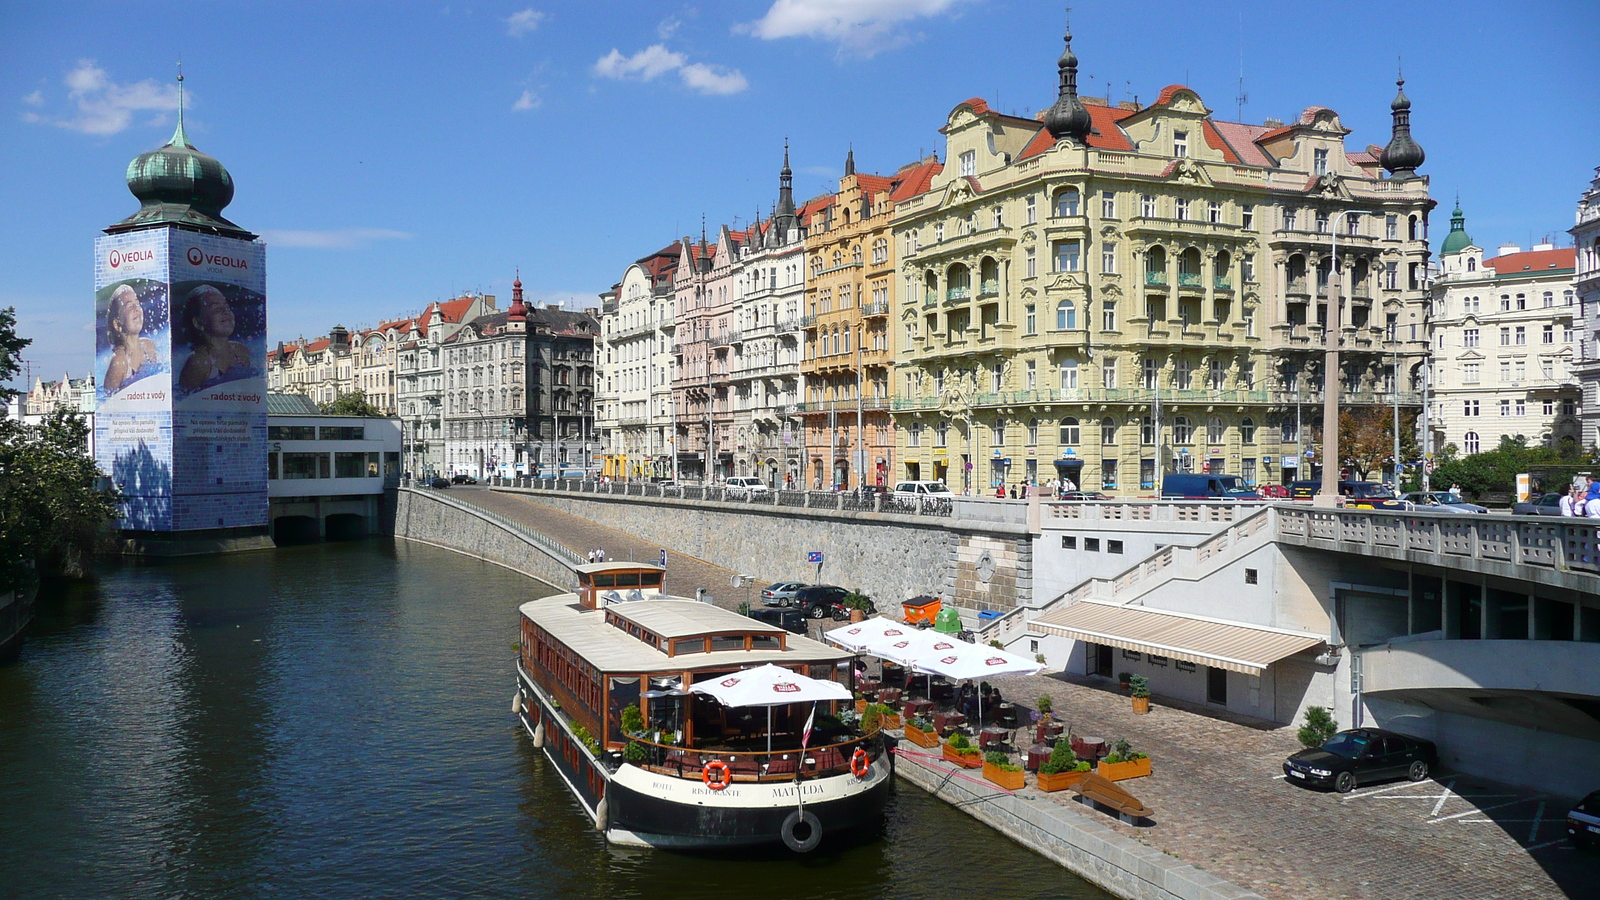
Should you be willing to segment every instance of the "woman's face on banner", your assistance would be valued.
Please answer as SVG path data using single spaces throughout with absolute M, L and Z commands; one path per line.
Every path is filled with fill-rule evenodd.
M 136 300 L 121 302 L 118 314 L 118 322 L 124 335 L 138 335 L 142 332 L 143 320 L 142 305 Z
M 208 291 L 200 302 L 195 318 L 195 323 L 201 333 L 209 336 L 223 338 L 231 336 L 235 327 L 235 319 L 230 307 L 220 292 Z

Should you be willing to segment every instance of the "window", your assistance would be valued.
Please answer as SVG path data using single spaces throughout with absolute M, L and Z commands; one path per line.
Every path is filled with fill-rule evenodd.
M 1106 544 L 1106 552 L 1112 554 L 1116 554 L 1120 555 L 1124 553 L 1124 546 L 1123 541 L 1119 540 L 1107 539 Z
M 1184 158 L 1188 156 L 1188 131 L 1175 130 L 1173 133 L 1174 151 L 1174 156 L 1178 158 Z
M 1241 226 L 1246 229 L 1251 229 L 1254 225 L 1254 209 L 1253 205 L 1246 205 L 1241 208 Z
M 1297 211 L 1293 209 L 1286 209 L 1283 214 L 1284 225 L 1284 229 L 1290 231 L 1297 230 Z
M 1102 218 L 1117 218 L 1117 213 L 1116 194 L 1112 191 L 1107 190 L 1102 192 Z
M 1102 262 L 1101 269 L 1103 274 L 1113 274 L 1117 272 L 1116 261 L 1116 249 L 1117 245 L 1113 242 L 1107 242 L 1102 244 Z
M 1479 329 L 1473 328 L 1463 330 L 1462 341 L 1462 346 L 1466 348 L 1474 348 L 1479 346 L 1479 338 L 1480 334 Z
M 1062 535 L 1061 542 L 1062 549 L 1075 550 L 1077 545 L 1077 540 L 1075 536 Z
M 1222 220 L 1222 206 L 1219 202 L 1213 201 L 1209 203 L 1208 212 L 1208 221 L 1212 224 L 1220 224 Z
M 1249 256 L 1243 256 L 1240 261 L 1240 267 L 1241 277 L 1244 282 L 1252 283 L 1256 282 L 1254 266 L 1254 259 Z
M 1142 195 L 1141 202 L 1141 216 L 1148 218 L 1152 218 L 1156 216 L 1156 199 L 1153 195 Z
M 1028 424 L 1027 429 L 1027 445 L 1031 447 L 1038 445 L 1038 419 L 1031 419 Z
M 1175 388 L 1185 390 L 1191 388 L 1191 377 L 1193 369 L 1193 365 L 1191 361 L 1187 360 L 1181 360 L 1176 364 L 1173 382 Z
M 1075 217 L 1079 215 L 1080 205 L 1080 194 L 1076 188 L 1066 188 L 1056 194 L 1055 205 L 1055 217 Z
M 996 363 L 991 370 L 991 391 L 996 393 L 1000 392 L 1002 388 L 1003 368 L 1002 364 Z
M 1087 552 L 1099 552 L 1100 548 L 1100 538 L 1095 538 L 1085 537 L 1083 541 L 1083 549 Z
M 1510 338 L 1511 334 L 1511 331 L 1509 327 L 1502 327 L 1500 330 L 1500 346 L 1509 346 L 1511 342 Z
M 1102 446 L 1115 446 L 1117 443 L 1117 427 L 1114 419 L 1107 417 L 1100 422 Z
M 1025 277 L 1030 278 L 1036 277 L 1037 271 L 1036 250 L 1031 247 L 1026 250 L 1025 261 Z
M 1155 429 L 1153 419 L 1148 416 L 1142 418 L 1140 428 L 1140 440 L 1142 445 L 1148 446 L 1155 444 Z
M 1081 431 L 1078 419 L 1070 417 L 1061 421 L 1059 429 L 1060 445 L 1064 447 L 1075 447 L 1080 443 Z
M 1398 229 L 1397 216 L 1393 214 L 1388 214 L 1385 220 L 1385 238 L 1388 240 L 1398 240 Z
M 1069 300 L 1062 300 L 1058 305 L 1056 311 L 1056 330 L 1072 330 L 1077 329 L 1075 304 Z
M 1545 324 L 1542 329 L 1542 344 L 1552 344 L 1555 342 L 1554 337 L 1554 326 L 1550 324 Z
M 1255 437 L 1256 427 L 1252 419 L 1247 417 L 1243 419 L 1240 425 L 1240 429 L 1241 442 L 1245 445 L 1251 445 L 1255 444 Z
M 1078 272 L 1081 267 L 1081 242 L 1074 240 L 1056 242 L 1054 246 L 1056 272 Z
M 1554 415 L 1554 401 L 1550 399 L 1543 400 L 1543 416 L 1550 416 Z
M 1328 149 L 1315 149 L 1313 152 L 1313 173 L 1319 175 L 1327 174 L 1328 170 Z
M 1386 264 L 1385 273 L 1385 289 L 1390 290 L 1398 290 L 1398 264 L 1395 262 L 1390 262 Z
M 1358 236 L 1361 232 L 1361 226 L 1362 218 L 1359 213 L 1350 213 L 1347 217 L 1346 222 L 1347 234 L 1351 236 Z
M 1185 416 L 1175 416 L 1173 423 L 1172 434 L 1174 443 L 1180 445 L 1187 445 L 1193 443 L 1193 429 L 1189 419 Z
M 976 176 L 976 166 L 975 151 L 969 150 L 960 154 L 959 158 L 960 170 L 962 176 Z
M 921 447 L 923 426 L 921 422 L 913 422 L 908 427 L 908 446 Z
M 1468 417 L 1475 417 L 1479 416 L 1480 410 L 1480 401 L 1476 400 L 1467 400 L 1463 402 L 1463 416 Z
M 1180 198 L 1175 201 L 1175 215 L 1178 220 L 1185 221 L 1189 220 L 1190 206 L 1190 202 L 1188 199 Z
M 1032 360 L 1027 361 L 1026 376 L 1026 390 L 1031 391 L 1035 390 L 1037 385 L 1036 379 L 1037 371 L 1037 363 Z
M 1526 300 L 1526 295 L 1522 293 L 1518 293 L 1516 296 L 1516 301 L 1515 308 L 1520 311 L 1527 309 Z
M 1152 358 L 1146 358 L 1142 360 L 1142 381 L 1144 390 L 1156 390 L 1159 367 L 1158 361 Z
M 1518 359 L 1513 363 L 1514 371 L 1514 380 L 1519 383 L 1525 380 L 1526 376 L 1526 361 Z
M 1115 358 L 1104 358 L 1102 362 L 1102 379 L 1103 387 L 1110 389 L 1114 389 L 1117 385 L 1117 367 Z
M 1077 360 L 1068 359 L 1062 362 L 1060 370 L 1060 383 L 1062 391 L 1075 391 L 1079 385 Z
M 1502 360 L 1500 364 L 1500 382 L 1507 383 L 1511 381 L 1511 365 L 1509 360 Z
M 1208 380 L 1211 390 L 1218 391 L 1223 390 L 1225 383 L 1225 368 L 1223 362 L 1219 359 L 1214 359 L 1210 361 L 1208 369 Z
M 1502 399 L 1500 402 L 1500 415 L 1503 417 L 1509 417 L 1511 414 L 1511 401 L 1508 399 Z
M 1004 208 L 998 205 L 993 212 L 993 226 L 997 229 L 1004 226 Z
M 1030 304 L 1025 307 L 1025 333 L 1031 335 L 1037 333 L 1036 326 L 1036 307 Z
M 1116 303 L 1107 301 L 1102 303 L 1102 329 L 1109 332 L 1117 330 L 1116 311 Z
M 1518 346 L 1526 345 L 1526 326 L 1516 326 L 1514 332 L 1514 344 Z
M 1467 454 L 1477 454 L 1480 450 L 1480 440 L 1479 435 L 1475 432 L 1468 432 L 1464 435 L 1463 442 L 1464 449 Z
M 1037 221 L 1037 198 L 1034 196 L 1028 196 L 1025 202 L 1025 216 L 1027 224 L 1035 224 Z
M 1329 229 L 1329 218 L 1327 212 L 1318 210 L 1315 215 L 1314 226 L 1315 232 L 1321 234 L 1328 233 Z
M 1238 378 L 1239 386 L 1247 390 L 1255 390 L 1254 371 L 1254 363 L 1244 363 L 1240 365 Z
M 1502 294 L 1500 298 L 1500 307 L 1501 311 L 1510 311 L 1511 307 L 1511 299 L 1509 294 Z
M 948 446 L 948 423 L 942 422 L 935 426 L 935 447 L 944 447 Z
M 1471 362 L 1463 364 L 1463 382 L 1466 384 L 1476 384 L 1480 383 L 1481 377 L 1481 363 Z
M 1246 584 L 1258 584 L 1258 570 L 1254 568 L 1246 568 L 1244 571 L 1244 579 Z
M 1001 447 L 1005 444 L 1006 436 L 1006 425 L 1003 419 L 992 424 L 991 429 L 991 445 L 995 447 Z

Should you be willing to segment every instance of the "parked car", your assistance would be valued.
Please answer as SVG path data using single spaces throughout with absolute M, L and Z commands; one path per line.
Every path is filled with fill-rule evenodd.
M 1360 728 L 1339 732 L 1320 747 L 1302 750 L 1288 757 L 1282 766 L 1288 781 L 1299 784 L 1332 789 L 1345 794 L 1361 783 L 1404 777 L 1412 781 L 1423 781 L 1437 764 L 1437 749 L 1433 742 L 1410 737 L 1382 729 Z
M 751 618 L 764 623 L 780 627 L 790 632 L 803 635 L 807 633 L 808 628 L 805 616 L 801 610 L 784 608 L 757 608 L 749 611 L 747 615 Z
M 897 499 L 910 500 L 915 500 L 919 497 L 948 498 L 951 496 L 951 490 L 941 481 L 901 481 L 894 486 L 893 493 Z
M 791 605 L 801 610 L 805 616 L 815 619 L 822 619 L 830 616 L 837 620 L 849 619 L 849 610 L 843 606 L 843 601 L 849 592 L 840 587 L 829 585 L 810 585 L 797 591 Z
M 727 478 L 724 484 L 728 495 L 747 498 L 768 494 L 769 490 L 766 484 L 756 477 L 735 476 Z
M 1419 510 L 1437 512 L 1469 514 L 1488 514 L 1489 508 L 1467 502 L 1459 496 L 1448 491 L 1430 491 L 1428 492 L 1412 492 L 1403 495 L 1401 499 L 1412 504 Z
M 1584 798 L 1569 811 L 1566 818 L 1567 833 L 1572 844 L 1579 848 L 1600 846 L 1600 791 L 1595 791 Z
M 1256 489 L 1257 493 L 1264 499 L 1288 499 L 1292 495 L 1288 486 L 1277 484 L 1259 484 Z
M 1108 495 L 1098 491 L 1069 491 L 1062 494 L 1060 499 L 1065 500 L 1090 501 L 1104 501 L 1113 499 Z
M 797 592 L 807 585 L 802 582 L 784 582 L 771 585 L 761 591 L 762 602 L 769 606 L 791 606 Z
M 429 487 L 438 489 L 449 488 L 451 485 L 451 481 L 442 477 L 434 477 L 429 483 Z
M 1174 499 L 1257 500 L 1261 497 L 1245 483 L 1242 477 L 1236 475 L 1170 474 L 1163 478 L 1161 499 Z
M 1518 515 L 1561 516 L 1560 501 L 1564 494 L 1558 493 L 1550 493 L 1526 501 L 1517 503 L 1513 508 L 1513 514 Z
M 466 485 L 477 484 L 477 479 L 471 476 L 463 474 L 457 474 L 451 477 L 451 483 L 459 485 Z

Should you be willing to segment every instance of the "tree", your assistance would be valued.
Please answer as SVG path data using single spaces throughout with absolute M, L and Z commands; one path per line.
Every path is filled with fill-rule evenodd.
M 342 394 L 331 401 L 320 405 L 319 409 L 323 414 L 334 415 L 376 417 L 386 417 L 385 413 L 367 400 L 364 391 L 358 390 L 351 393 Z
M 1489 451 L 1458 458 L 1455 444 L 1446 445 L 1432 479 L 1437 485 L 1459 485 L 1464 492 L 1477 496 L 1487 493 L 1503 493 L 1515 490 L 1517 475 L 1539 468 L 1554 466 L 1578 466 L 1591 461 L 1570 445 L 1566 449 L 1547 447 L 1529 447 L 1525 436 L 1503 436 L 1499 446 Z
M 1340 460 L 1351 467 L 1361 480 L 1366 480 L 1370 472 L 1381 468 L 1386 461 L 1394 461 L 1394 420 L 1392 408 L 1367 406 L 1342 408 L 1339 413 L 1340 425 Z M 1416 414 L 1402 411 L 1400 422 L 1401 450 L 1401 462 L 1416 458 L 1418 449 L 1414 435 Z
M 17 335 L 15 328 L 15 310 L 11 306 L 0 310 L 0 404 L 20 392 L 7 387 L 4 383 L 15 377 L 20 370 L 19 354 L 32 340 Z

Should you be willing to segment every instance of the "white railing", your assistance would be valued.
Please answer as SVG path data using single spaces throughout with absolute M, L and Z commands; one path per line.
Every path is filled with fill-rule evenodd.
M 1505 516 L 1416 514 L 1399 512 L 1340 510 L 1279 506 L 1278 533 L 1292 543 L 1335 542 L 1343 549 L 1364 548 L 1373 555 L 1424 555 L 1434 557 L 1437 566 L 1459 568 L 1464 560 L 1479 560 L 1577 573 L 1600 574 L 1600 527 L 1581 520 Z

